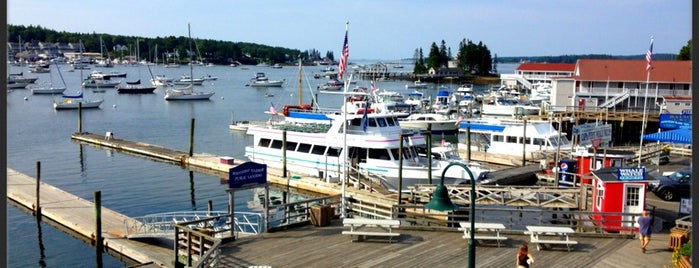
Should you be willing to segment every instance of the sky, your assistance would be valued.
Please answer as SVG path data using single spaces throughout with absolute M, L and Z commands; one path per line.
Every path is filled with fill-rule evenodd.
M 187 36 L 187 23 L 191 24 L 192 38 L 255 43 L 302 50 L 316 49 L 323 55 L 328 51 L 339 57 L 348 21 L 349 60 L 371 59 L 394 60 L 412 57 L 416 49 L 421 48 L 426 58 L 432 43 L 441 44 L 442 39 L 455 55 L 461 40 L 468 40 L 486 45 L 493 56 L 503 57 L 524 56 L 550 56 L 583 54 L 636 55 L 645 54 L 649 47 L 650 39 L 654 38 L 653 53 L 677 53 L 691 38 L 691 0 L 489 0 L 485 1 L 467 0 L 274 0 L 116 0 L 100 1 L 78 0 L 7 0 L 8 25 L 38 26 L 59 31 L 147 37 Z

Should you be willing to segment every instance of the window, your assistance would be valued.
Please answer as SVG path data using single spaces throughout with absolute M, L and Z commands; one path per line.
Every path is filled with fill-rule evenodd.
M 379 126 L 382 127 L 386 127 L 387 125 L 386 119 L 384 118 L 376 118 L 377 121 Z
M 338 157 L 340 154 L 342 150 L 341 148 L 329 148 L 327 153 L 327 157 L 328 156 Z
M 258 143 L 258 146 L 261 147 L 269 147 L 269 146 L 271 142 L 271 140 L 266 138 L 261 138 Z
M 282 141 L 280 140 L 274 140 L 273 139 L 271 148 L 277 149 L 281 149 L 282 147 Z
M 492 141 L 495 142 L 504 142 L 504 136 L 500 135 L 493 135 L 493 137 Z
M 631 187 L 626 187 L 626 206 L 639 206 L 640 198 L 640 189 L 642 188 L 633 186 Z
M 367 118 L 368 122 L 368 126 L 371 127 L 377 127 L 377 124 L 375 120 L 373 119 L 375 118 Z
M 386 119 L 388 126 L 396 126 L 396 123 L 395 118 L 391 117 L 390 117 L 386 118 Z
M 324 155 L 327 147 L 326 146 L 318 145 L 314 145 L 311 151 L 312 154 L 320 155 Z
M 516 143 L 518 142 L 518 138 L 515 136 L 508 136 L 506 137 L 507 143 Z
M 298 145 L 297 151 L 303 153 L 308 153 L 310 151 L 311 147 L 311 145 L 310 144 L 302 143 Z
M 603 185 L 601 184 L 597 184 L 597 192 L 596 205 L 596 209 L 597 207 L 598 211 L 601 211 L 602 201 L 603 203 L 604 190 L 605 190 Z
M 526 137 L 528 138 L 524 139 L 524 143 L 528 145 L 531 144 L 531 138 Z
M 368 158 L 378 159 L 385 160 L 390 160 L 390 157 L 387 149 L 376 149 L 370 148 Z
M 540 138 L 534 138 L 534 143 L 535 145 L 539 145 L 544 146 L 545 144 L 545 140 Z
M 291 151 L 295 151 L 297 146 L 297 143 L 295 142 L 287 142 L 286 145 L 286 150 Z

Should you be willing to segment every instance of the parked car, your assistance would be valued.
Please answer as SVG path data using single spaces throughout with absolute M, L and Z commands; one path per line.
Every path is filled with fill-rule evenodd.
M 679 200 L 680 197 L 689 197 L 691 192 L 691 169 L 684 169 L 674 172 L 667 176 L 658 176 L 657 180 L 649 182 L 649 189 L 662 199 L 668 201 Z

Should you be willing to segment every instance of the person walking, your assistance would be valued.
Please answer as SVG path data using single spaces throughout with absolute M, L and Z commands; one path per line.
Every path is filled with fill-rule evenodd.
M 521 245 L 519 250 L 516 256 L 516 267 L 519 268 L 529 268 L 531 264 L 535 263 L 534 262 L 534 259 L 532 255 L 528 252 L 528 247 L 526 243 L 525 243 Z
M 638 219 L 639 229 L 641 248 L 643 253 L 646 253 L 646 248 L 650 241 L 651 235 L 651 231 L 653 223 L 653 218 L 649 215 L 647 210 L 643 210 L 641 215 Z

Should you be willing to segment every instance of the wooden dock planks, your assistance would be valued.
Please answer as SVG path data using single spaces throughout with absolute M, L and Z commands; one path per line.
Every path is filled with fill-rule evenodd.
M 50 219 L 86 238 L 92 240 L 95 228 L 95 210 L 94 203 L 42 182 L 40 186 L 40 204 L 43 217 Z M 102 206 L 101 210 L 102 220 L 102 234 L 106 251 L 114 251 L 139 263 L 152 263 L 162 267 L 171 262 L 174 257 L 171 249 L 164 248 L 132 240 L 125 239 L 125 230 L 124 221 L 129 217 Z M 30 209 L 36 206 L 36 179 L 8 168 L 7 173 L 7 198 L 21 205 Z

